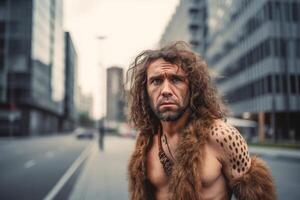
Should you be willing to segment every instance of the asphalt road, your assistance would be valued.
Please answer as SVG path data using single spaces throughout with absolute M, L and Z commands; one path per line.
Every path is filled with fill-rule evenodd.
M 290 159 L 278 158 L 274 158 L 274 159 L 266 157 L 262 157 L 266 161 L 270 168 L 272 172 L 273 177 L 275 181 L 276 186 L 279 200 L 295 200 L 300 199 L 300 192 L 299 188 L 300 184 L 300 162 L 295 160 Z
M 79 140 L 73 135 L 64 135 L 60 136 L 53 136 L 17 139 L 0 139 L 0 199 L 10 200 L 21 199 L 28 199 L 32 200 L 39 199 L 43 199 L 56 184 L 65 173 L 84 150 L 88 147 L 92 140 Z

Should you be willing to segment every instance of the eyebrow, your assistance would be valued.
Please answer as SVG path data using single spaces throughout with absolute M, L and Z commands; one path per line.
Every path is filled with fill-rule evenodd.
M 159 75 L 154 75 L 150 77 L 149 77 L 148 81 L 151 82 L 156 79 L 160 79 L 164 77 L 165 76 L 161 74 Z
M 150 82 L 156 79 L 160 79 L 164 77 L 164 75 L 162 74 L 158 74 L 160 75 L 154 75 L 150 77 L 149 77 L 148 81 Z M 185 80 L 186 78 L 186 76 L 184 75 L 175 74 L 171 73 L 173 74 L 167 75 L 167 77 L 174 77 L 179 78 Z

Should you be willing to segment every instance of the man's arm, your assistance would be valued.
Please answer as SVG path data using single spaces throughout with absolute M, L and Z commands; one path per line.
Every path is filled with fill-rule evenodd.
M 229 184 L 235 196 L 239 200 L 254 200 L 259 199 L 268 200 L 272 200 L 276 199 L 276 195 L 274 183 L 271 175 L 270 171 L 265 163 L 259 158 L 255 156 L 251 157 L 248 152 L 248 147 L 245 141 L 241 135 L 238 130 L 222 121 L 219 120 L 211 127 L 209 136 L 210 142 L 217 150 L 224 174 L 229 182 Z

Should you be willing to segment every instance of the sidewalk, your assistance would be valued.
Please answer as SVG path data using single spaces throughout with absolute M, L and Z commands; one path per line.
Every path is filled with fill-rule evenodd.
M 133 149 L 135 142 L 133 139 L 123 138 L 111 136 L 106 136 L 105 140 L 105 144 L 104 151 L 100 151 L 96 140 L 90 155 L 77 180 L 76 184 L 73 189 L 69 198 L 71 200 L 116 200 L 114 199 L 123 200 L 127 200 L 128 198 L 127 165 L 130 154 Z
M 256 154 L 260 156 L 272 158 L 279 159 L 285 159 L 297 161 L 300 161 L 300 150 L 287 149 L 281 148 L 263 147 L 249 147 L 250 154 Z

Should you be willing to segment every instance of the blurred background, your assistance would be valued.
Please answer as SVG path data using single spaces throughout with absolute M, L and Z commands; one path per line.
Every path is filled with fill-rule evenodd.
M 155 48 L 179 40 L 185 41 L 207 61 L 220 94 L 230 109 L 229 123 L 238 128 L 249 144 L 251 153 L 260 155 L 267 161 L 273 173 L 280 199 L 299 199 L 300 165 L 300 0 L 123 0 L 0 0 L 0 199 L 128 199 L 126 169 L 129 155 L 133 149 L 136 132 L 127 122 L 128 107 L 125 98 L 128 94 L 127 87 L 124 87 L 126 71 L 136 55 L 143 50 Z

